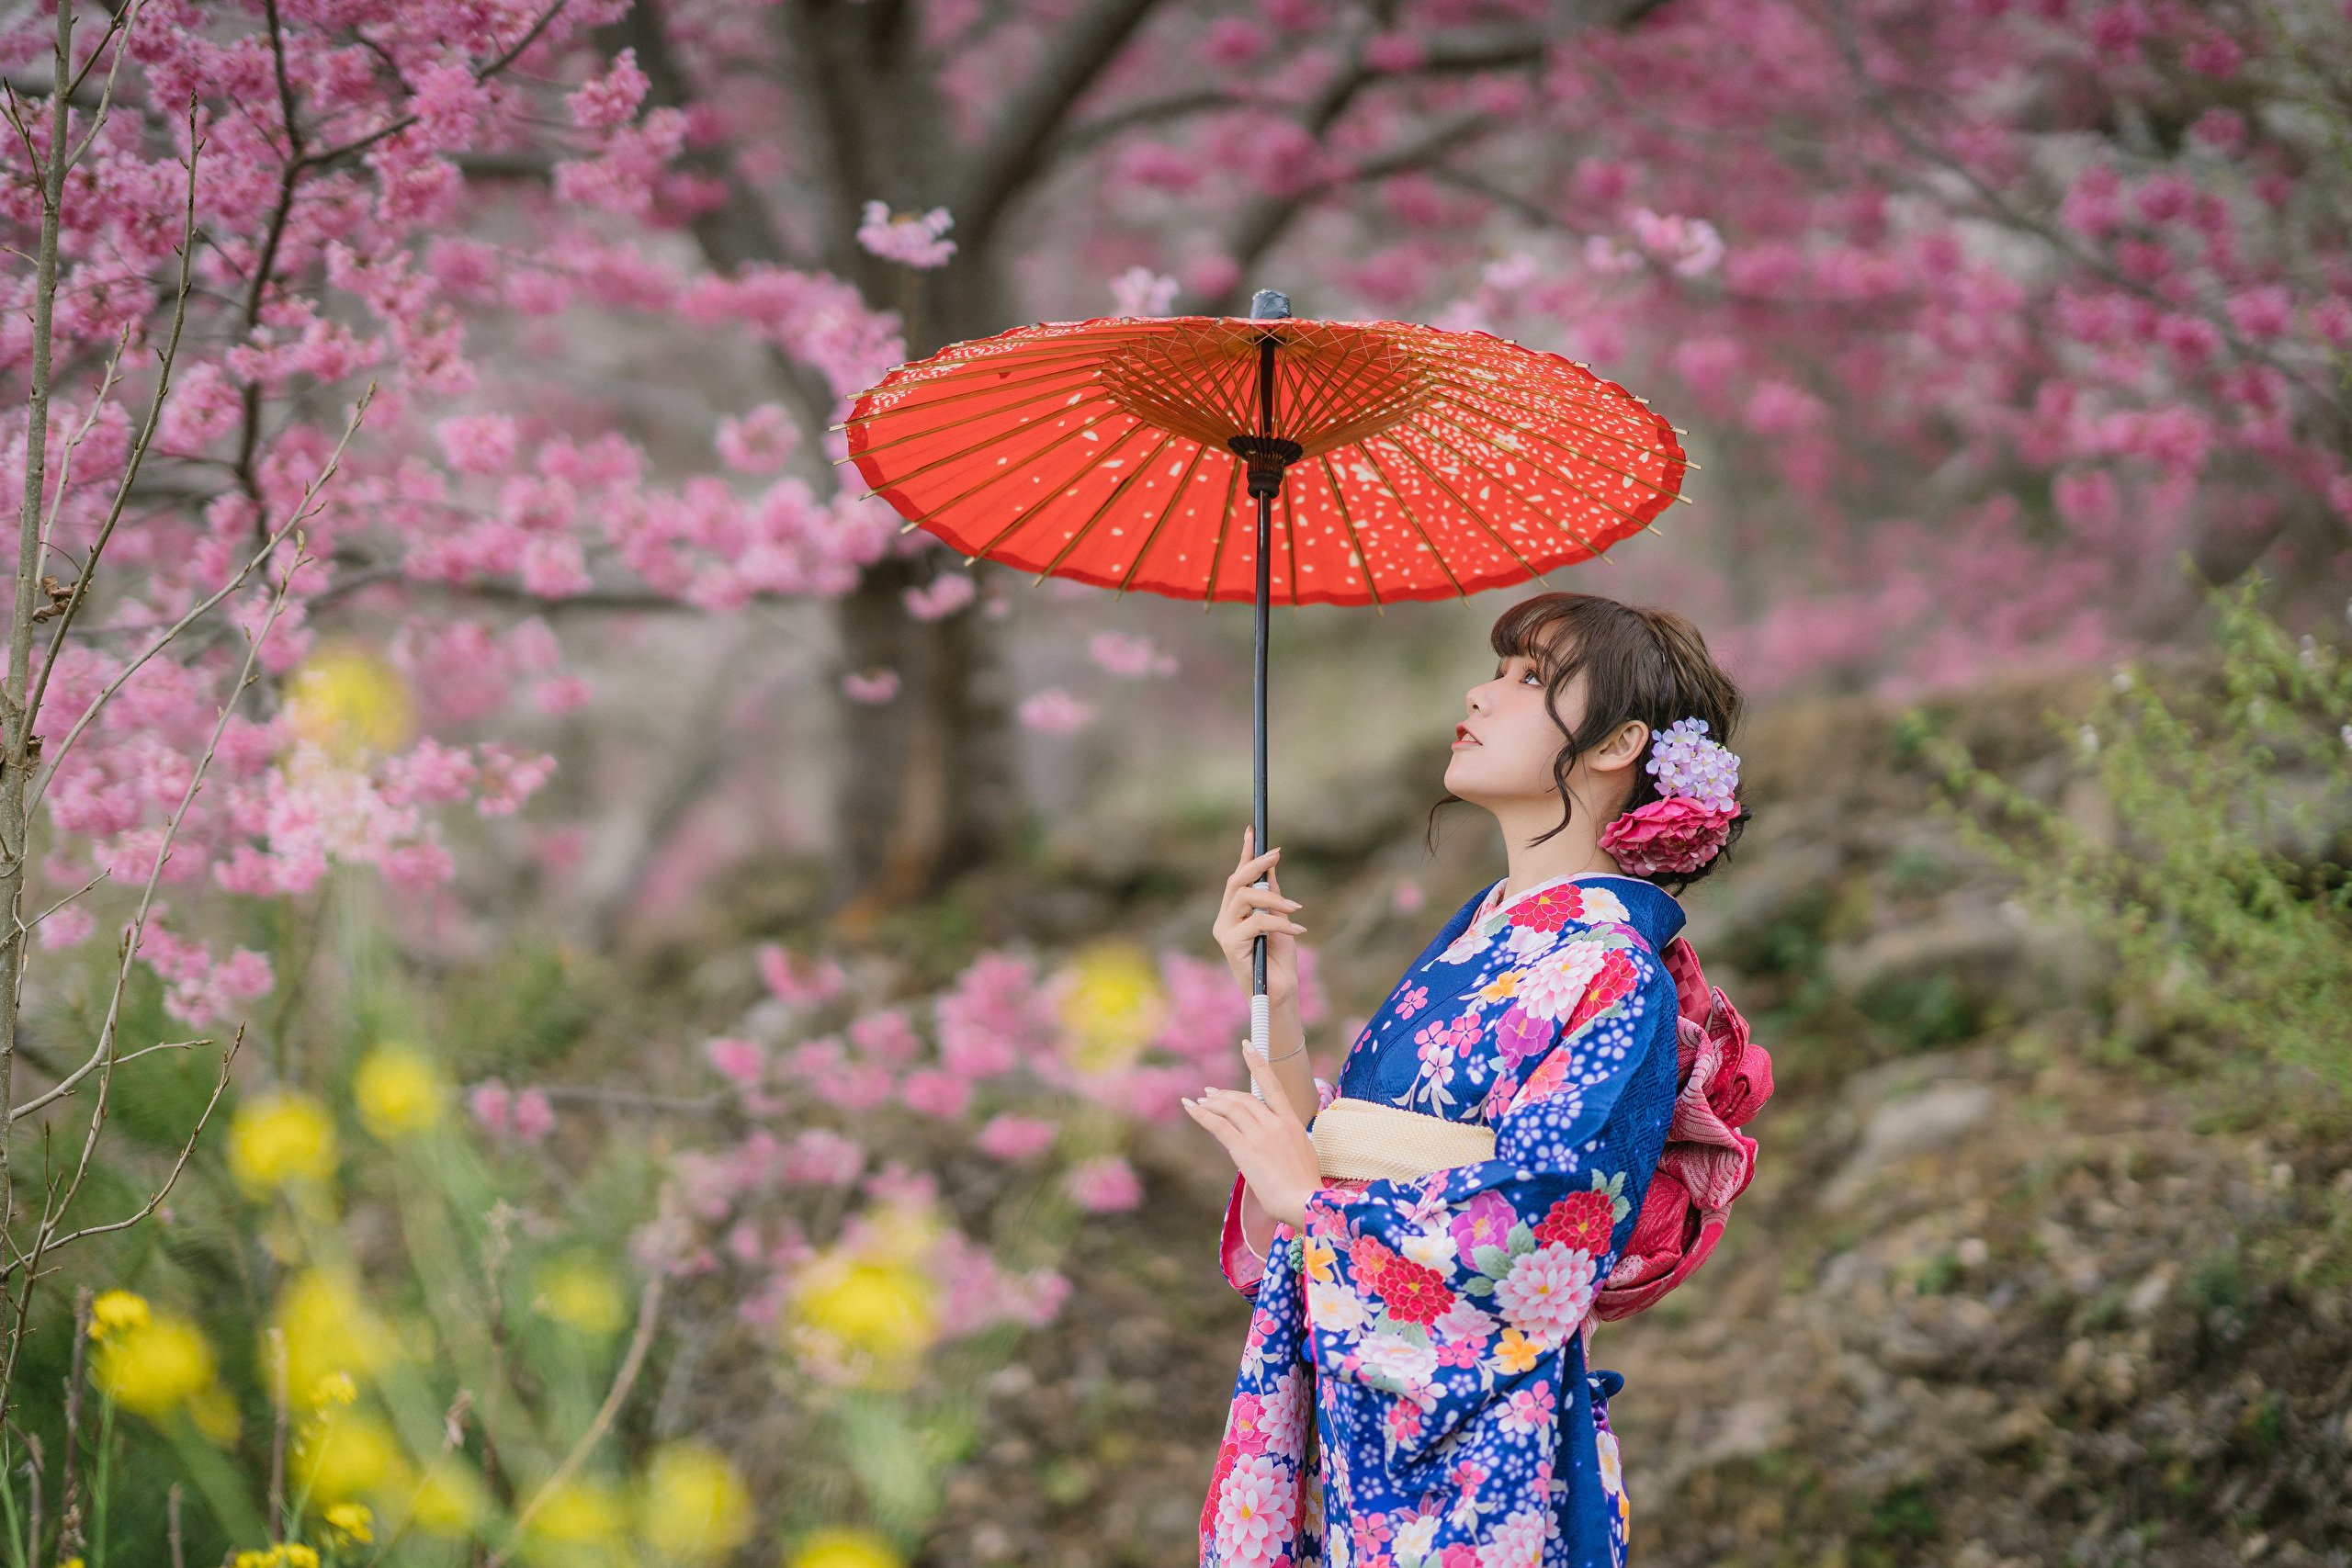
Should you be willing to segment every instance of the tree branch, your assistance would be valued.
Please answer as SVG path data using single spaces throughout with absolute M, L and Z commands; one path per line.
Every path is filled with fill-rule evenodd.
M 1000 223 L 1013 198 L 1043 165 L 1046 152 L 1072 107 L 1090 89 L 1154 8 L 1157 0 L 1096 0 L 1085 12 L 1063 27 L 1057 48 L 1026 88 L 1011 102 L 984 145 L 969 160 L 948 201 L 967 243 L 978 249 Z

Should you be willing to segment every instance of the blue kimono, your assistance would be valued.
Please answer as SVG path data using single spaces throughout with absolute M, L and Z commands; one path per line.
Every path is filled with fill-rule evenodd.
M 1327 1185 L 1307 1203 L 1304 1235 L 1279 1227 L 1264 1261 L 1231 1413 L 1201 1525 L 1204 1565 L 1362 1568 L 1623 1568 L 1629 1512 L 1604 1404 L 1621 1380 L 1587 1371 L 1582 1327 L 1631 1233 L 1674 1117 L 1678 1071 L 1676 984 L 1659 956 L 1684 923 L 1679 905 L 1650 883 L 1612 874 L 1544 883 L 1502 904 L 1499 886 L 1463 908 L 1402 978 L 1347 1057 L 1340 1094 L 1494 1129 L 1495 1158 L 1419 1179 Z M 1227 1270 L 1246 1290 L 1255 1260 L 1237 1274 L 1228 1222 Z

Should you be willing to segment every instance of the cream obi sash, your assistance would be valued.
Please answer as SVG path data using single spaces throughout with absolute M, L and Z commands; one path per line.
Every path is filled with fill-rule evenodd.
M 1331 1179 L 1416 1179 L 1444 1169 L 1481 1163 L 1494 1157 L 1496 1135 L 1489 1126 L 1456 1122 L 1356 1099 L 1340 1098 L 1319 1111 L 1310 1130 L 1323 1177 Z

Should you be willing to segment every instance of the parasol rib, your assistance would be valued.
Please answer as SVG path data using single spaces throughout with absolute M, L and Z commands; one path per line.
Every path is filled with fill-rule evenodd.
M 1647 528 L 1650 521 L 1625 511 L 1600 496 L 1582 481 L 1561 473 L 1523 452 L 1502 446 L 1471 426 L 1439 413 L 1442 418 L 1475 439 L 1483 441 L 1512 460 L 1526 462 L 1529 467 L 1550 476 L 1574 493 L 1611 512 L 1639 528 Z M 1442 440 L 1431 434 L 1430 440 Z M 1596 557 L 1602 552 L 1594 550 Z
M 1238 485 L 1242 472 L 1242 466 L 1238 459 L 1229 459 L 1229 475 L 1227 491 L 1219 518 L 1217 534 L 1208 575 L 1204 604 L 1204 611 L 1214 603 L 1221 567 L 1222 552 L 1233 508 L 1234 491 Z
M 1452 485 L 1408 446 L 1391 438 L 1391 444 L 1401 452 L 1476 523 L 1524 570 L 1548 589 L 1548 581 L 1484 517 L 1482 513 L 1453 489 Z
M 1126 488 L 1145 474 L 1159 455 L 1177 437 L 1171 433 L 1161 432 L 1159 444 L 1139 462 L 1133 471 L 1125 476 L 1088 519 L 1077 529 L 1039 575 L 1037 581 L 1040 584 L 1057 570 L 1068 556 L 1113 509 Z M 1154 428 L 1138 422 L 1120 440 L 1105 450 L 1095 465 L 1098 468 L 1136 432 Z
M 1510 488 L 1541 521 L 1564 532 L 1586 552 L 1587 558 L 1604 559 L 1607 547 L 1595 546 L 1591 540 L 1569 524 L 1553 515 L 1547 500 L 1521 486 L 1508 475 L 1497 473 L 1478 464 L 1475 458 L 1431 430 L 1423 427 L 1419 434 L 1454 455 L 1457 458 Z M 1494 447 L 1512 462 L 1526 462 L 1530 468 L 1548 474 L 1552 471 L 1510 448 Z M 1606 507 L 1608 503 L 1589 495 L 1583 486 L 1552 474 L 1577 495 Z M 1477 433 L 1457 423 L 1454 426 L 1479 440 Z M 1642 520 L 1619 513 L 1627 521 L 1643 527 Z
M 1207 447 L 1196 444 L 1194 452 L 1176 483 L 1175 490 L 1137 551 L 1135 560 L 1129 565 L 1118 586 L 1117 592 L 1123 595 L 1143 563 L 1144 558 L 1181 501 Z
M 958 451 L 891 478 L 888 482 L 895 488 L 944 466 L 952 465 L 982 453 L 992 446 L 1001 445 L 1007 438 L 1001 432 Z M 1075 429 L 1028 455 L 1026 460 L 1032 462 L 1099 424 L 1105 419 L 1125 412 L 1114 405 L 1107 412 L 1090 416 Z M 1004 473 L 996 475 L 953 499 L 959 502 L 995 479 L 1013 471 L 1008 464 Z M 867 495 L 878 494 L 879 491 L 868 491 Z
M 898 414 L 926 412 L 973 399 L 1020 390 L 1051 382 L 1057 382 L 1066 387 L 1076 384 L 1067 379 L 1070 373 L 1067 368 L 1019 381 L 1002 381 L 995 385 L 956 391 L 904 401 L 853 417 L 831 428 L 835 431 L 845 431 Z M 1090 370 L 1080 380 L 1095 379 L 1097 374 Z
M 1387 473 L 1371 442 L 1366 440 L 1358 446 L 1380 478 L 1384 486 L 1397 503 L 1400 510 L 1458 595 L 1466 601 L 1468 594 L 1419 519 L 1401 490 Z
M 1284 486 L 1280 492 L 1283 510 L 1284 547 L 1290 607 L 1295 611 L 1299 604 L 1297 582 L 1296 542 L 1296 519 L 1290 486 Z
M 1323 470 L 1341 522 L 1364 577 L 1367 589 L 1377 613 L 1385 615 L 1385 609 L 1372 569 L 1370 554 L 1358 536 L 1346 505 L 1343 488 L 1327 456 L 1318 456 L 1317 461 Z
M 989 410 L 990 415 L 1047 406 L 1087 406 L 1083 400 L 1089 389 L 1064 384 L 1026 398 Z M 934 439 L 967 422 L 952 418 L 938 425 L 874 442 L 833 463 L 837 467 L 913 442 Z M 967 455 L 1007 438 L 1002 430 L 965 451 Z M 1073 395 L 1080 400 L 1072 403 Z M 1111 400 L 1113 408 L 1119 406 Z
M 1670 490 L 1597 457 L 1577 453 L 1579 457 L 1611 472 L 1619 474 L 1671 500 L 1683 499 L 1678 491 Z M 1556 423 L 1611 440 L 1634 450 L 1657 457 L 1667 462 L 1678 462 L 1681 460 L 1656 448 L 1646 447 L 1593 426 L 1565 419 L 1556 419 Z M 1532 405 L 1521 404 L 1496 394 L 1479 393 L 1453 383 L 1445 382 L 1457 390 L 1469 392 L 1474 397 L 1483 396 L 1530 412 L 1544 412 Z M 1495 423 L 1518 431 L 1527 431 L 1527 427 L 1474 410 Z
M 1021 471 L 1008 467 L 989 476 L 961 493 L 935 506 L 928 515 L 961 503 L 984 490 Z M 986 555 L 994 550 L 1002 540 L 1019 528 L 1035 520 L 1042 513 L 1042 507 L 1037 512 L 1017 516 L 975 555 Z M 1030 455 L 1029 460 L 1033 463 L 1091 429 L 1098 421 L 1089 422 Z

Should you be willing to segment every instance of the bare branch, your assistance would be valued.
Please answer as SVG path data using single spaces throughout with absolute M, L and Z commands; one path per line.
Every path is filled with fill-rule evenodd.
M 230 1048 L 224 1052 L 213 1090 L 164 1182 L 136 1213 L 119 1221 L 81 1228 L 50 1244 L 47 1250 L 52 1253 L 86 1237 L 123 1230 L 154 1213 L 170 1193 L 189 1160 L 230 1082 L 231 1066 L 241 1048 L 245 1029 L 241 1025 Z M 176 1049 L 190 1044 L 211 1043 L 208 1041 L 151 1047 L 120 1058 L 124 1064 L 153 1050 Z
M 260 629 L 249 638 L 246 660 L 179 804 L 168 822 L 135 912 L 123 939 L 116 980 L 97 1043 L 90 1058 L 51 1089 L 8 1111 L 7 1124 L 62 1098 L 95 1071 L 110 1076 L 114 1043 L 125 990 L 165 862 L 244 689 L 251 684 L 261 648 L 285 609 L 295 578 L 313 561 L 298 543 L 297 558 L 281 578 Z M 358 427 L 374 390 L 372 384 L 355 409 L 344 434 L 287 526 L 290 528 L 313 514 L 317 500 L 338 469 L 345 447 Z M 8 941 L 21 946 L 21 934 L 13 933 Z M 103 1114 L 103 1087 L 98 1113 Z
M 1042 166 L 1043 154 L 1075 104 L 1094 84 L 1153 9 L 1157 0 L 1095 0 L 1082 14 L 1061 25 L 1057 44 L 1034 79 L 1007 107 L 986 143 L 972 156 L 948 204 L 970 243 L 978 246 L 991 233 L 1014 197 Z
M 40 673 L 32 686 L 28 703 L 27 728 L 38 718 L 58 655 L 87 599 L 97 565 L 125 511 L 139 473 L 157 430 L 170 387 L 185 324 L 192 280 L 191 270 L 197 228 L 197 173 L 204 144 L 196 138 L 196 109 L 191 103 L 189 118 L 190 148 L 178 281 L 170 332 L 158 355 L 157 379 L 141 428 L 128 457 L 107 516 L 83 562 L 73 591 L 52 633 Z M 50 757 L 51 774 L 62 749 Z M 40 789 L 27 813 L 37 807 Z
M 103 707 L 139 669 L 159 653 L 188 627 L 238 590 L 267 559 L 286 536 L 316 513 L 316 499 L 337 469 L 344 450 L 372 400 L 376 389 L 372 382 L 355 408 L 352 419 L 322 474 L 312 481 L 293 515 L 270 536 L 227 584 L 193 607 L 151 643 L 97 695 L 54 752 L 50 753 L 50 773 L 36 791 L 28 811 L 36 808 L 56 773 L 58 764 Z
M 642 1369 L 657 1326 L 663 1289 L 663 1277 L 656 1272 L 649 1277 L 640 1297 L 639 1315 L 634 1335 L 608 1394 L 582 1437 L 514 1519 L 512 1540 L 520 1540 L 531 1520 L 552 1495 L 565 1484 L 608 1430 Z M 511 1545 L 490 1555 L 484 1568 L 503 1568 L 511 1549 Z
M 1222 90 L 1205 90 L 1133 105 L 1087 122 L 1064 129 L 1045 151 L 1044 159 L 1051 161 L 1080 155 L 1126 130 L 1219 109 L 1246 107 L 1251 99 Z

